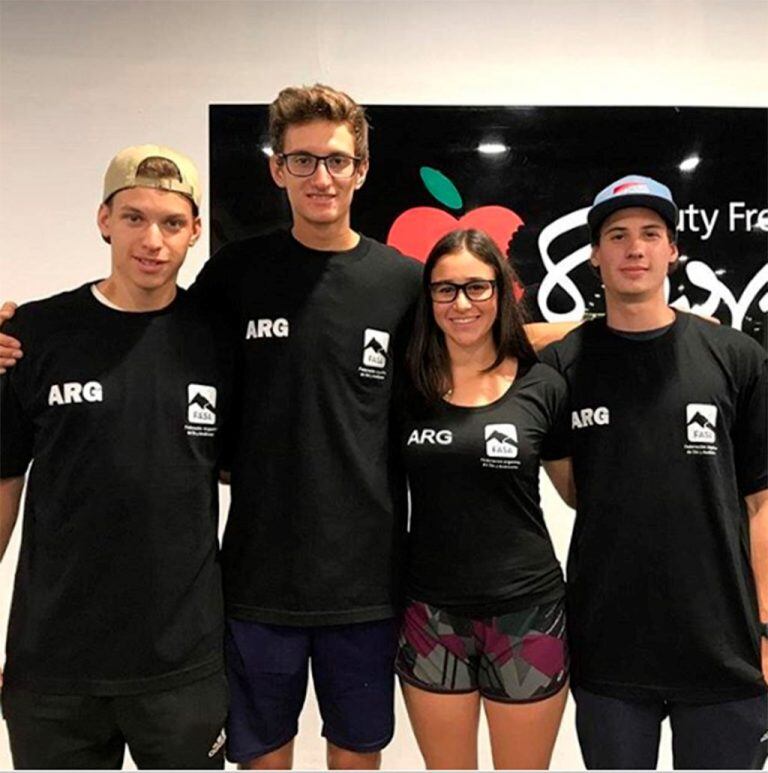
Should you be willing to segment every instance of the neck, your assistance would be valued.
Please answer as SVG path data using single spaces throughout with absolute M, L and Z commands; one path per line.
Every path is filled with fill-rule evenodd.
M 123 283 L 118 276 L 112 275 L 96 285 L 98 289 L 109 301 L 123 310 L 131 312 L 139 312 L 154 311 L 162 309 L 169 305 L 175 298 L 177 290 L 175 283 L 170 283 L 150 290 Z
M 360 235 L 351 229 L 348 219 L 344 221 L 324 224 L 311 223 L 297 218 L 294 223 L 291 231 L 294 238 L 307 248 L 322 251 L 344 251 L 354 248 L 360 242 Z
M 490 337 L 470 347 L 460 347 L 450 340 L 446 338 L 446 345 L 452 374 L 477 374 L 490 366 L 496 358 L 496 349 L 493 341 Z
M 631 332 L 642 332 L 660 328 L 672 323 L 675 318 L 675 312 L 660 295 L 651 299 L 640 299 L 633 301 L 614 297 L 606 290 L 606 319 L 608 326 L 616 330 Z
M 445 397 L 451 403 L 462 406 L 480 406 L 489 404 L 500 398 L 510 387 L 516 376 L 517 370 L 517 359 L 507 358 L 491 371 L 485 371 L 494 361 L 496 357 L 495 347 L 491 344 L 470 351 L 451 346 L 449 341 L 449 349 L 452 387 Z

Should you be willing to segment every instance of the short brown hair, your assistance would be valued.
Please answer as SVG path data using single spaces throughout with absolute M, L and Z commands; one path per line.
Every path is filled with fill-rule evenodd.
M 368 137 L 369 125 L 364 109 L 345 93 L 321 84 L 314 84 L 313 86 L 291 87 L 283 89 L 271 104 L 269 110 L 269 132 L 272 149 L 276 154 L 283 151 L 285 134 L 288 126 L 303 124 L 316 120 L 325 120 L 348 125 L 354 137 L 355 156 L 366 161 L 369 155 Z

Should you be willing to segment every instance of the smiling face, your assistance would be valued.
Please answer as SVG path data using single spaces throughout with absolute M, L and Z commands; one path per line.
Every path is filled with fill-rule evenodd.
M 481 301 L 470 300 L 464 291 L 459 291 L 453 302 L 432 302 L 432 310 L 435 322 L 444 334 L 449 354 L 458 350 L 466 350 L 479 351 L 484 350 L 495 351 L 493 336 L 493 326 L 497 316 L 498 304 L 496 290 L 489 299 Z M 430 277 L 430 284 L 445 282 L 463 285 L 475 281 L 497 281 L 495 269 L 464 248 L 457 252 L 444 255 L 435 264 Z
M 119 305 L 129 309 L 132 305 L 131 299 L 153 295 L 172 298 L 175 293 L 176 277 L 188 250 L 200 235 L 200 218 L 194 216 L 191 201 L 184 195 L 159 189 L 138 187 L 118 191 L 109 202 L 101 205 L 98 212 L 97 221 L 102 237 L 110 241 L 112 256 L 112 272 L 108 281 L 111 292 L 109 298 Z
M 606 294 L 606 300 L 632 303 L 662 298 L 664 282 L 670 265 L 678 258 L 678 247 L 670 241 L 668 228 L 661 216 L 652 210 L 640 207 L 633 207 L 619 210 L 606 219 L 601 228 L 599 243 L 593 248 L 591 263 L 599 269 Z
M 313 239 L 311 235 L 319 230 L 335 230 L 340 233 L 350 231 L 350 209 L 354 193 L 363 183 L 368 166 L 367 161 L 361 161 L 351 178 L 332 177 L 324 163 L 319 163 L 314 173 L 308 177 L 299 177 L 291 174 L 278 156 L 271 156 L 270 161 L 270 170 L 277 185 L 286 190 L 292 212 L 295 237 L 312 246 Z M 354 136 L 348 124 L 322 120 L 289 126 L 285 132 L 282 153 L 306 153 L 318 156 L 340 155 L 355 157 L 355 143 Z

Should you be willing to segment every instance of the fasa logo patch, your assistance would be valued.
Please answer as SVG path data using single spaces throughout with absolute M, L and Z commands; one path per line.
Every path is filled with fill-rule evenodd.
M 486 425 L 484 431 L 486 451 L 486 455 L 491 458 L 516 458 L 518 454 L 518 438 L 516 425 L 503 423 Z
M 217 390 L 215 386 L 190 383 L 187 388 L 187 421 L 185 428 L 187 435 L 191 437 L 213 437 L 217 431 L 216 422 Z
M 701 404 L 694 403 L 686 405 L 686 415 L 687 437 L 688 441 L 692 443 L 700 443 L 709 444 L 714 443 L 716 439 L 716 435 L 715 431 L 717 419 L 717 410 L 716 406 L 709 404 Z
M 364 330 L 363 343 L 363 356 L 362 361 L 364 366 L 381 369 L 386 367 L 390 337 L 389 332 L 368 328 Z
M 389 354 L 390 332 L 371 328 L 365 328 L 363 335 L 362 363 L 358 368 L 359 375 L 363 378 L 379 381 L 385 380 L 387 373 L 387 363 Z

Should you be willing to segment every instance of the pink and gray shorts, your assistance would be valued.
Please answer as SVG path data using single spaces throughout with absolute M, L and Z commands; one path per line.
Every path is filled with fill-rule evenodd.
M 412 601 L 405 610 L 401 631 L 395 670 L 403 681 L 428 691 L 454 694 L 478 691 L 487 699 L 511 703 L 533 702 L 550 697 L 561 690 L 567 683 L 569 667 L 565 628 L 564 599 L 558 600 L 484 619 L 472 619 L 422 602 Z

